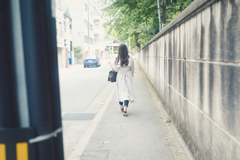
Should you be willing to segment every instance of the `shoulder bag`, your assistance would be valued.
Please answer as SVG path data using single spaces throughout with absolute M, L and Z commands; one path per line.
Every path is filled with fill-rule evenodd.
M 110 70 L 108 77 L 108 81 L 112 82 L 116 82 L 117 75 L 117 71 L 116 73 L 113 69 L 111 72 Z

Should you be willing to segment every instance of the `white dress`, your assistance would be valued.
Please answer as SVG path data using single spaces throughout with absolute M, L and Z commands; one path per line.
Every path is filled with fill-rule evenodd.
M 125 100 L 129 100 L 130 102 L 134 102 L 134 98 L 135 99 L 133 90 L 132 85 L 132 79 L 134 71 L 134 61 L 131 55 L 129 55 L 129 62 L 128 66 L 120 67 L 120 61 L 117 65 L 113 62 L 110 63 L 111 68 L 115 71 L 118 72 L 117 77 L 116 84 L 117 82 L 116 97 L 116 101 L 120 102 L 124 102 Z

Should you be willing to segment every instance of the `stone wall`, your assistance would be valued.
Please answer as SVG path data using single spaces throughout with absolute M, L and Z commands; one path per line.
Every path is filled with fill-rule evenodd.
M 240 0 L 207 1 L 203 0 L 195 0 L 192 4 L 177 17 L 136 54 L 137 61 L 145 72 L 148 78 L 162 102 L 166 110 L 170 115 L 174 124 L 178 129 L 193 155 L 196 159 L 217 160 L 240 160 Z

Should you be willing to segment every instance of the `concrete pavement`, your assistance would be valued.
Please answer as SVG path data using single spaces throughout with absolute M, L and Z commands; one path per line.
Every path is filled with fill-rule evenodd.
M 81 138 L 78 144 L 68 160 L 106 160 L 104 159 L 113 160 L 142 160 L 155 160 L 153 159 L 159 160 L 192 159 L 192 158 L 184 144 L 167 115 L 164 111 L 159 101 L 148 83 L 144 74 L 136 66 L 136 73 L 133 79 L 133 86 L 137 102 L 131 103 L 128 108 L 128 117 L 123 117 L 118 104 L 115 100 L 115 96 L 112 92 L 108 97 L 106 101 L 109 101 L 99 111 L 95 118 L 91 123 L 85 133 Z

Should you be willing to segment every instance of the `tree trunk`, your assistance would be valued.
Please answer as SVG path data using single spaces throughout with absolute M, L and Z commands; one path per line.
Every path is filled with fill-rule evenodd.
M 166 5 L 165 0 L 162 0 L 161 4 L 162 18 L 162 23 L 165 24 L 166 24 Z

